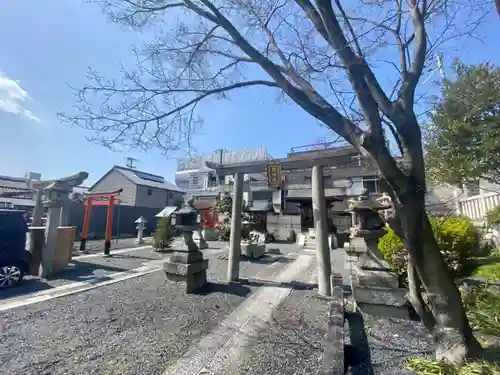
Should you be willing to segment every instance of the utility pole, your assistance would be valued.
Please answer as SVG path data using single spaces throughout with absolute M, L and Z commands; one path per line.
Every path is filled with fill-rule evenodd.
M 223 157 L 224 153 L 226 153 L 230 151 L 224 148 L 220 148 L 214 151 L 216 152 L 214 153 L 219 154 L 219 165 L 222 166 L 223 164 Z

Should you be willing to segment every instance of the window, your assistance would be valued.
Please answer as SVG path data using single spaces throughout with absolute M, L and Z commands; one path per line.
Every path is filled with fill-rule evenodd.
M 363 188 L 367 190 L 369 194 L 370 193 L 380 193 L 379 179 L 377 178 L 364 178 L 363 181 Z
M 332 177 L 331 175 L 327 175 L 323 176 L 323 178 L 324 184 L 329 186 L 331 185 Z
M 168 193 L 168 198 L 171 199 L 173 198 L 173 193 L 171 192 Z
M 312 177 L 308 176 L 304 176 L 304 182 L 305 184 L 309 184 L 312 183 Z
M 152 189 L 148 189 L 147 191 L 147 195 L 150 196 L 152 195 Z
M 195 175 L 191 175 L 190 178 L 190 188 L 194 188 L 194 189 L 202 187 L 200 185 L 200 180 L 199 176 Z
M 352 182 L 351 186 L 347 189 L 347 195 L 356 196 L 360 195 L 363 188 L 363 183 L 362 179 L 358 177 L 354 177 L 353 179 L 352 177 Z

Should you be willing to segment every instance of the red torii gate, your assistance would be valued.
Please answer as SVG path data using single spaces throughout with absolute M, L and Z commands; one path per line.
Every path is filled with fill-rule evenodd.
M 113 209 L 115 204 L 120 202 L 118 197 L 124 189 L 120 189 L 116 191 L 104 193 L 84 193 L 84 199 L 85 213 L 82 227 L 80 249 L 81 251 L 85 251 L 91 214 L 91 210 L 93 206 L 107 206 L 106 230 L 105 233 L 105 242 L 104 255 L 110 256 L 110 252 L 112 232 Z

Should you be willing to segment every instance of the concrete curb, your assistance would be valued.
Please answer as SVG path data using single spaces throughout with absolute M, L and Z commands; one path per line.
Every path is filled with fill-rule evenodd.
M 344 312 L 343 293 L 342 278 L 332 274 L 331 280 L 332 286 L 332 295 L 328 313 L 328 325 L 324 345 L 324 354 L 322 366 L 317 375 L 344 375 Z

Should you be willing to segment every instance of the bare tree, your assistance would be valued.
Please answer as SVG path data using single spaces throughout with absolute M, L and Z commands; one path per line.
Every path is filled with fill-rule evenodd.
M 234 90 L 252 87 L 268 87 L 302 108 L 361 152 L 372 157 L 389 185 L 397 216 L 394 223 L 410 254 L 413 285 L 412 301 L 436 339 L 438 357 L 457 363 L 478 355 L 481 349 L 468 323 L 458 290 L 441 256 L 425 210 L 426 185 L 420 126 L 418 121 L 416 101 L 425 95 L 425 90 L 419 89 L 419 79 L 431 70 L 436 51 L 452 40 L 455 46 L 461 38 L 472 36 L 485 15 L 495 9 L 491 1 L 445 0 L 315 0 L 114 0 L 97 0 L 113 22 L 144 30 L 156 36 L 136 50 L 137 68 L 126 72 L 122 81 L 108 80 L 91 70 L 89 85 L 78 90 L 77 114 L 61 115 L 66 120 L 93 131 L 96 140 L 108 146 L 125 143 L 137 147 L 159 147 L 169 151 L 189 147 L 192 133 L 202 120 L 196 116 L 196 106 L 206 99 L 224 99 Z M 402 159 L 392 157 L 386 141 L 389 135 L 395 139 Z M 418 289 L 420 281 L 430 296 L 425 303 Z

